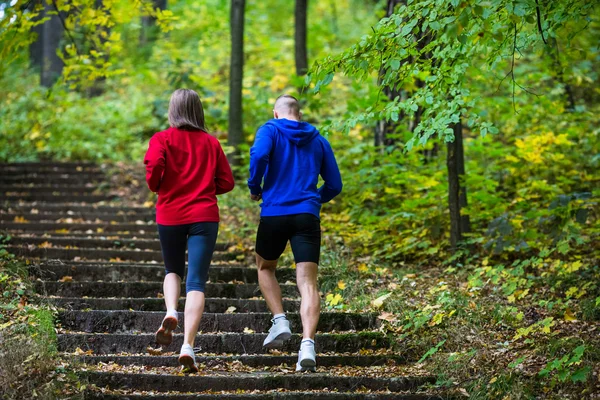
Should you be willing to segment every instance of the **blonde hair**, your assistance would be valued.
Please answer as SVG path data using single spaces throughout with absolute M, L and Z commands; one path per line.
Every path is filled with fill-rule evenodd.
M 170 99 L 168 114 L 169 126 L 185 130 L 199 130 L 206 131 L 203 106 L 199 96 L 194 90 L 186 89 L 176 89 Z

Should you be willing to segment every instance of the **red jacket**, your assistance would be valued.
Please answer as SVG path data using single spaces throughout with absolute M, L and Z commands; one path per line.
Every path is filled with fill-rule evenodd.
M 219 212 L 216 195 L 226 193 L 233 189 L 234 183 L 232 172 L 227 159 L 217 139 L 203 131 L 187 131 L 173 128 L 156 133 L 151 139 L 144 161 L 146 168 L 146 179 L 149 189 L 159 194 L 156 209 L 156 223 L 163 225 L 176 225 L 200 222 L 219 222 Z

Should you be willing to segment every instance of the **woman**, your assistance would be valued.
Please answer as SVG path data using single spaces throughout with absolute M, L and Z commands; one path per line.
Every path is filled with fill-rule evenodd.
M 156 342 L 162 345 L 169 345 L 172 341 L 172 333 L 178 323 L 177 308 L 181 282 L 185 272 L 186 246 L 188 253 L 188 267 L 186 290 L 184 339 L 179 358 L 185 372 L 198 372 L 193 347 L 205 304 L 205 286 L 218 232 L 219 214 L 216 195 L 231 191 L 234 186 L 232 171 L 218 140 L 206 132 L 203 108 L 198 94 L 194 90 L 180 89 L 173 93 L 170 100 L 168 116 L 170 128 L 157 133 L 152 137 L 144 160 L 148 187 L 159 195 L 156 207 L 156 219 L 166 271 L 163 288 L 167 312 L 156 335 Z

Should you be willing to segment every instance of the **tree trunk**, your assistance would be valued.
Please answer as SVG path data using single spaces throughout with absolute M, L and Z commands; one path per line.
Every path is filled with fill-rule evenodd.
M 454 141 L 447 143 L 447 159 L 448 181 L 449 192 L 448 193 L 448 203 L 450 215 L 450 239 L 452 250 L 456 250 L 459 242 L 463 239 L 463 234 L 471 231 L 469 216 L 461 216 L 461 208 L 467 206 L 467 196 L 466 189 L 461 187 L 461 182 L 464 178 L 465 171 L 464 166 L 464 153 L 462 133 L 462 124 L 460 121 L 453 126 L 454 134 Z
M 551 60 L 553 73 L 555 81 L 559 83 L 564 88 L 565 94 L 566 109 L 571 112 L 575 110 L 575 99 L 571 85 L 565 80 L 564 69 L 560 59 L 560 55 L 557 38 L 552 37 L 548 37 L 546 48 Z
M 31 31 L 35 38 L 29 46 L 30 66 L 33 68 L 41 68 L 43 57 L 43 24 L 40 24 L 33 27 Z M 34 11 L 36 7 L 40 4 L 38 0 L 36 1 L 32 1 L 29 7 L 29 11 Z M 44 16 L 44 12 L 42 10 L 38 16 L 33 19 L 33 21 L 37 21 L 41 20 Z
M 295 54 L 296 74 L 299 76 L 305 75 L 308 69 L 307 50 L 306 40 L 307 38 L 307 14 L 308 0 L 296 0 L 295 7 Z
M 140 44 L 141 46 L 145 46 L 154 42 L 158 37 L 159 30 L 156 24 L 156 18 L 152 16 L 142 16 L 141 21 Z M 166 10 L 167 6 L 167 0 L 153 0 L 152 3 L 154 9 Z
M 229 125 L 228 144 L 235 148 L 235 153 L 231 162 L 236 165 L 239 164 L 239 147 L 244 141 L 242 121 L 242 92 L 243 74 L 244 52 L 243 45 L 245 0 L 231 0 L 231 12 L 230 16 L 231 34 L 231 54 L 230 77 L 229 112 Z
M 55 11 L 51 4 L 46 3 L 44 7 L 44 12 L 49 18 L 42 26 L 41 32 L 42 42 L 41 78 L 41 86 L 50 87 L 55 83 L 61 75 L 64 65 L 62 59 L 58 56 L 57 51 L 59 47 L 64 30 L 62 22 L 57 14 L 49 15 L 47 14 Z

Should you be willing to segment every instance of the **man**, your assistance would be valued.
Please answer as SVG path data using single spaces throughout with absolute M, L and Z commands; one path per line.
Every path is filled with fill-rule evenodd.
M 296 371 L 316 371 L 315 337 L 320 311 L 320 299 L 317 282 L 317 272 L 319 260 L 321 235 L 319 219 L 321 204 L 328 202 L 342 191 L 342 183 L 340 173 L 330 145 L 314 126 L 302 121 L 299 104 L 296 98 L 283 94 L 276 100 L 273 112 L 275 117 L 258 129 L 254 145 L 250 151 L 250 176 L 248 183 L 252 200 L 257 201 L 263 200 L 260 223 L 256 240 L 256 256 L 260 289 L 273 315 L 273 324 L 263 345 L 268 348 L 280 347 L 291 335 L 289 323 L 283 310 L 281 290 L 275 275 L 277 263 L 286 246 L 290 241 L 296 264 L 297 284 L 302 299 L 300 312 L 303 328 L 303 334 Z M 317 189 L 319 174 L 325 183 Z

